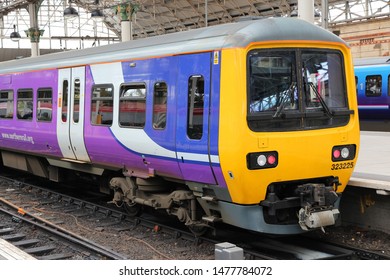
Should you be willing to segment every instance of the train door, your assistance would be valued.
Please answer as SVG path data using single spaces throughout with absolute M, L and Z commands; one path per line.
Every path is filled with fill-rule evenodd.
M 63 69 L 59 69 L 58 90 L 57 131 L 57 137 L 60 148 L 64 158 L 67 159 L 85 162 L 89 162 L 90 159 L 86 150 L 84 140 L 84 124 L 85 72 L 85 66 L 80 67 Z
M 216 180 L 211 167 L 209 151 L 209 120 L 211 73 L 211 53 L 203 53 L 201 54 L 195 54 L 179 56 L 179 72 L 177 92 L 177 122 L 176 143 L 177 159 L 184 178 L 193 181 L 215 184 Z

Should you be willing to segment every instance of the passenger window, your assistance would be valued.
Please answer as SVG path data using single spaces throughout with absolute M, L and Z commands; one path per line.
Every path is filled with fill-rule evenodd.
M 11 90 L 3 90 L 5 91 L 0 91 L 0 118 L 7 119 L 13 119 L 14 103 L 13 91 Z
M 19 90 L 17 93 L 17 118 L 19 119 L 28 120 L 32 120 L 33 114 L 33 91 L 30 89 L 22 89 L 24 90 Z
M 358 82 L 358 78 L 359 77 L 355 76 L 355 81 L 356 89 L 356 93 L 358 96 L 358 84 L 359 80 Z
M 371 76 L 367 76 L 366 79 L 366 89 L 365 93 L 367 97 L 374 97 L 381 96 L 382 82 L 382 76 L 380 75 L 373 75 Z
M 94 85 L 92 91 L 91 114 L 91 124 L 96 125 L 112 125 L 113 117 L 113 85 Z
M 388 86 L 387 91 L 389 97 L 390 95 L 390 74 L 388 77 Z
M 52 89 L 48 88 L 49 89 L 38 89 L 37 100 L 37 120 L 40 121 L 51 121 L 52 119 Z
M 62 120 L 63 122 L 67 122 L 67 118 L 68 102 L 68 91 L 69 87 L 68 84 L 68 80 L 64 80 L 63 82 L 62 91 L 62 104 L 61 108 L 62 112 Z
M 166 127 L 167 109 L 167 86 L 165 82 L 157 82 L 154 87 L 153 108 L 153 128 L 156 129 L 163 129 Z
M 74 82 L 74 87 L 73 106 L 73 121 L 74 123 L 78 123 L 79 121 L 79 113 L 80 95 L 80 79 L 75 79 Z
M 188 85 L 188 101 L 187 124 L 187 136 L 191 139 L 201 139 L 203 134 L 203 116 L 204 112 L 203 108 L 204 102 L 204 80 L 203 76 L 199 75 L 195 75 L 190 77 Z
M 127 127 L 137 127 L 141 128 L 145 126 L 146 92 L 146 88 L 144 84 L 133 84 L 129 85 L 121 85 L 120 95 L 119 120 L 120 125 Z

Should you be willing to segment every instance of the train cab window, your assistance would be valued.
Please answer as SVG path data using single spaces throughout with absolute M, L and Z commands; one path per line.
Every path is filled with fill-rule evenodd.
M 336 53 L 323 53 L 316 51 L 306 51 L 302 53 L 303 74 L 304 82 L 304 94 L 306 113 L 314 113 L 320 111 L 325 112 L 326 115 L 331 116 L 332 110 L 347 109 L 347 102 L 345 84 L 343 77 L 342 62 L 340 55 Z
M 374 97 L 381 96 L 382 88 L 382 76 L 380 75 L 372 75 L 366 77 L 366 88 L 365 95 L 368 97 Z
M 52 96 L 52 91 L 51 87 L 46 89 L 38 89 L 37 96 L 37 104 L 36 109 L 37 107 L 37 120 L 40 121 L 51 121 L 52 119 L 52 103 L 53 105 Z
M 250 73 L 249 84 L 250 82 L 250 101 L 249 110 L 251 114 L 272 114 L 278 116 L 281 112 L 277 109 L 282 107 L 284 111 L 290 113 L 297 110 L 299 105 L 297 101 L 297 77 L 295 64 L 296 58 L 295 52 L 286 50 L 287 51 L 269 52 L 252 52 L 249 57 Z
M 204 77 L 200 75 L 194 75 L 189 78 L 188 89 L 188 100 L 187 123 L 187 136 L 191 139 L 201 139 L 203 134 L 203 116 L 204 112 L 203 108 L 204 104 Z
M 3 90 L 5 91 L 0 91 L 0 118 L 3 119 L 11 119 L 13 118 L 14 106 L 14 102 L 13 91 L 11 90 Z
M 91 124 L 96 125 L 112 125 L 113 119 L 113 85 L 94 85 L 92 91 L 91 114 Z
M 167 84 L 164 82 L 159 82 L 154 85 L 153 107 L 153 128 L 156 129 L 163 129 L 166 127 L 167 107 Z
M 146 88 L 145 84 L 129 84 L 127 85 L 122 85 L 120 91 L 119 117 L 119 122 L 121 126 L 128 127 L 136 127 L 140 128 L 144 127 L 145 123 L 145 119 L 146 111 L 145 113 L 146 105 Z
M 30 89 L 22 89 L 17 92 L 17 117 L 18 119 L 27 120 L 32 120 L 33 116 L 33 91 Z
M 61 114 L 62 120 L 63 122 L 67 122 L 68 108 L 68 96 L 69 84 L 68 80 L 64 80 L 63 82 L 62 91 L 62 99 Z
M 302 129 L 306 130 L 346 125 L 353 111 L 349 111 L 345 77 L 345 70 L 342 53 L 338 51 L 327 49 L 308 49 L 286 48 L 287 49 L 257 50 L 249 51 L 247 60 L 248 70 L 247 86 L 248 91 L 247 124 L 252 131 L 289 131 Z
M 79 80 L 78 78 L 74 80 L 74 86 L 73 105 L 73 121 L 74 123 L 78 123 L 79 121 L 79 113 L 80 95 L 80 78 Z

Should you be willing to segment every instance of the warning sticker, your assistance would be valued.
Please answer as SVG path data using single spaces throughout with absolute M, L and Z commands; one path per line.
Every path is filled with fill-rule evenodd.
M 214 60 L 214 65 L 220 64 L 219 63 L 219 52 L 217 51 L 214 52 L 214 57 L 213 62 Z

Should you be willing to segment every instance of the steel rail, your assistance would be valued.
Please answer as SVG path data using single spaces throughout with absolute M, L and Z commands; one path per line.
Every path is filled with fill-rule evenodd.
M 94 242 L 54 224 L 47 220 L 30 213 L 22 208 L 0 197 L 0 202 L 17 211 L 18 215 L 16 213 L 12 212 L 0 207 L 0 211 L 7 214 L 13 216 L 17 216 L 21 220 L 27 223 L 35 226 L 50 233 L 61 237 L 76 244 L 87 248 L 110 259 L 116 260 L 120 260 L 127 259 L 126 257 Z M 30 219 L 26 218 L 25 216 L 32 218 Z

